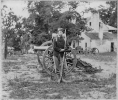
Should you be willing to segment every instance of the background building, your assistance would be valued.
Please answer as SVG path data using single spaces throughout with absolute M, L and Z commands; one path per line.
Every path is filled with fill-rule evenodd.
M 87 28 L 88 26 L 91 30 L 90 31 L 86 31 L 82 32 L 81 37 L 85 38 L 81 42 L 79 42 L 75 40 L 73 40 L 71 44 L 72 48 L 76 48 L 77 46 L 81 46 L 83 49 L 84 50 L 87 48 L 94 48 L 94 47 L 98 49 L 100 53 L 101 52 L 109 52 L 118 51 L 116 50 L 117 48 L 117 35 L 112 33 L 114 32 L 112 31 L 116 31 L 118 29 L 108 25 L 106 25 L 103 23 L 99 16 L 99 13 L 91 13 L 91 17 L 87 18 Z

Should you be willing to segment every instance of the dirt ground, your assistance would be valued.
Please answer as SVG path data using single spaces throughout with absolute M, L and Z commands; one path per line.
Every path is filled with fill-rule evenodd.
M 2 75 L 3 79 L 2 80 L 2 91 L 3 100 L 12 99 L 35 99 L 33 100 L 42 99 L 116 99 L 116 62 L 117 64 L 116 57 L 117 53 L 101 53 L 103 54 L 95 55 L 77 55 L 77 58 L 79 58 L 89 63 L 94 67 L 95 67 L 103 69 L 103 71 L 98 73 L 93 74 L 89 74 L 81 72 L 72 72 L 68 78 L 69 81 L 65 83 L 61 83 L 55 82 L 51 80 L 50 79 L 49 75 L 42 71 L 42 69 L 39 65 L 37 60 L 37 56 L 34 54 L 15 55 L 9 56 L 7 60 L 3 60 Z

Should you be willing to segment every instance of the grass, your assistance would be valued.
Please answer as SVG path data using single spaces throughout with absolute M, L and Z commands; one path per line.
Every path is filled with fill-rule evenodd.
M 115 73 L 111 74 L 109 78 L 106 79 L 106 78 L 99 80 L 86 79 L 82 80 L 76 79 L 78 80 L 74 81 L 66 83 L 60 83 L 62 84 L 55 82 L 47 81 L 43 81 L 43 80 L 47 78 L 49 76 L 45 73 L 40 71 L 41 77 L 41 79 L 36 82 L 32 81 L 29 81 L 23 80 L 22 76 L 21 78 L 17 77 L 13 79 L 10 80 L 9 78 L 8 83 L 9 83 L 8 85 L 10 88 L 12 92 L 10 92 L 10 99 L 28 99 L 32 98 L 45 99 L 60 99 L 67 98 L 75 99 L 73 98 L 79 99 L 84 98 L 82 99 L 89 98 L 91 97 L 87 97 L 86 93 L 93 91 L 105 92 L 107 95 L 106 99 L 107 98 L 109 98 L 111 99 L 116 97 L 116 75 Z M 26 55 L 24 56 L 20 56 L 17 58 L 22 60 L 21 61 L 22 63 L 18 62 L 14 62 L 18 60 L 16 59 L 12 62 L 4 62 L 3 60 L 3 67 L 4 69 L 8 68 L 9 72 L 10 72 L 9 68 L 14 68 L 20 70 L 16 67 L 18 66 L 18 68 L 21 64 L 25 66 L 24 67 L 28 64 L 34 61 L 37 61 L 36 55 Z M 89 58 L 91 59 L 105 61 L 105 62 L 110 61 L 114 61 L 114 60 L 116 57 L 116 53 L 102 53 L 98 55 L 79 55 L 77 56 L 81 56 L 85 58 Z M 86 97 L 81 97 L 81 95 L 80 94 L 86 95 L 84 96 Z M 110 85 L 114 87 L 106 87 Z M 11 60 L 10 57 L 9 56 L 9 60 Z M 43 83 L 40 83 L 41 80 Z M 37 65 L 38 61 L 36 64 L 36 67 Z M 13 56 L 16 58 L 18 57 Z M 11 58 L 14 59 L 12 56 Z M 5 73 L 6 75 L 8 74 L 6 73 Z M 85 75 L 84 78 L 86 77 Z M 91 98 L 93 98 L 92 96 Z M 79 74 L 78 75 L 79 77 Z
M 95 90 L 100 92 L 104 92 L 108 95 L 110 95 L 106 97 L 112 98 L 109 96 L 112 94 L 114 94 L 115 97 L 116 90 L 115 86 L 116 78 L 116 74 L 112 74 L 108 79 L 104 79 L 99 81 L 95 80 L 94 81 L 90 80 L 79 81 L 66 83 L 49 82 L 43 83 L 38 83 L 38 82 L 36 83 L 25 81 L 18 79 L 8 81 L 10 82 L 9 86 L 13 88 L 13 90 L 10 95 L 11 98 L 18 99 L 27 99 L 32 97 L 46 99 L 63 99 L 63 97 L 72 98 L 77 98 L 75 99 L 81 98 L 80 96 L 80 92 L 82 92 L 85 96 L 85 94 L 90 92 L 91 91 L 95 91 Z M 105 87 L 109 85 L 114 85 L 114 87 L 112 88 L 106 88 L 108 87 Z M 54 94 L 57 93 L 57 95 Z
M 95 55 L 93 54 L 83 55 L 85 54 L 78 54 L 77 57 L 78 58 L 82 59 L 80 58 L 84 59 L 83 58 L 91 59 L 99 61 L 107 61 L 105 62 L 110 61 L 111 62 L 116 60 L 117 58 L 117 53 L 115 52 L 107 52 L 103 53 L 100 53 Z
M 99 55 L 106 56 L 116 56 L 118 54 L 115 52 L 106 52 L 104 53 L 99 53 Z

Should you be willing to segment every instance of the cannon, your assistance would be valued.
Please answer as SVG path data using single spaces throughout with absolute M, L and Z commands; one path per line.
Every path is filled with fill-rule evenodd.
M 54 64 L 53 57 L 53 52 L 52 41 L 46 41 L 48 42 L 44 42 L 41 46 L 34 46 L 34 50 L 37 51 L 37 58 L 39 63 L 42 67 L 45 72 L 51 76 L 55 76 L 59 75 L 59 73 L 61 69 L 56 69 L 58 70 L 56 74 L 54 71 L 54 66 L 53 68 Z M 76 54 L 73 49 L 69 46 L 68 49 L 65 50 L 63 63 L 64 67 L 63 66 L 63 71 L 65 74 L 66 75 L 70 73 L 74 68 L 76 65 L 77 61 Z M 71 59 L 71 63 L 70 61 Z

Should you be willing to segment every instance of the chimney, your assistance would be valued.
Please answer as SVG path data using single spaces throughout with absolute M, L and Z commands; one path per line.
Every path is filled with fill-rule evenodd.
M 91 21 L 92 27 L 98 34 L 99 32 L 99 35 L 98 35 L 101 41 L 103 38 L 103 24 L 104 23 L 100 22 L 100 19 L 99 12 L 98 12 L 91 13 L 92 17 L 91 16 L 92 23 Z
M 103 23 L 101 22 L 99 22 L 99 37 L 101 41 L 103 38 Z
M 99 21 L 100 21 L 99 17 L 99 13 L 97 12 L 92 13 L 91 11 L 91 28 L 92 28 L 97 32 L 99 32 Z

